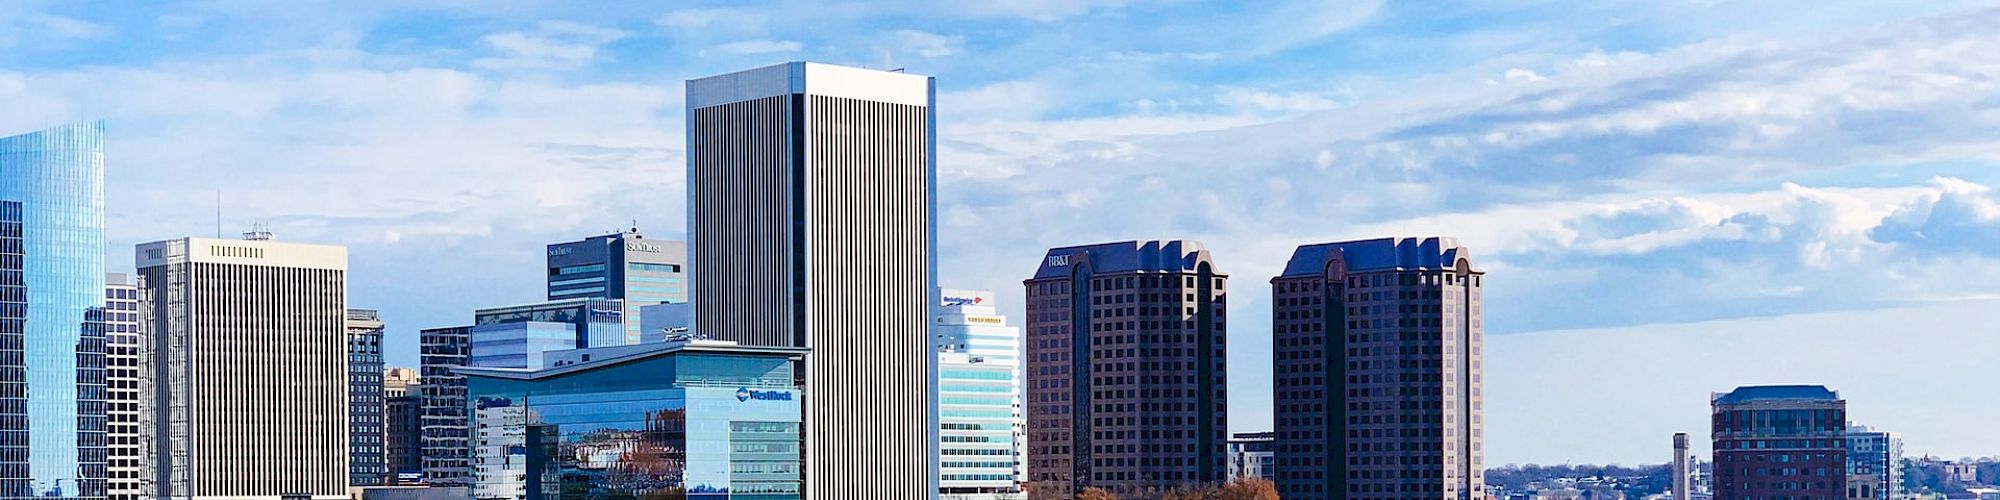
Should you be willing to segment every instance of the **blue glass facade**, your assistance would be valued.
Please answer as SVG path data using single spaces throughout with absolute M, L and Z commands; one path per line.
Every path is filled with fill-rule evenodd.
M 0 139 L 0 497 L 54 496 L 96 498 L 105 497 L 106 437 L 103 316 L 104 259 L 103 202 L 103 122 L 91 122 Z
M 797 354 L 778 351 L 759 353 L 666 351 L 527 374 L 465 369 L 471 418 L 474 498 L 554 499 L 559 498 L 642 498 L 679 493 L 698 500 L 793 500 L 801 498 L 801 397 L 793 368 Z

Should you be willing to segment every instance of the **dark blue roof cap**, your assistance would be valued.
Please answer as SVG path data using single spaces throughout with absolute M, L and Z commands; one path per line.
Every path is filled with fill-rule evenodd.
M 1189 272 L 1197 270 L 1200 264 L 1207 261 L 1205 246 L 1194 240 L 1128 241 L 1056 248 L 1049 250 L 1037 269 L 1034 279 L 1061 278 L 1070 276 L 1073 265 L 1080 265 L 1087 259 L 1092 274 L 1121 273 L 1139 271 L 1162 272 Z M 1219 275 L 1224 274 L 1210 261 L 1211 272 Z
M 1740 387 L 1715 399 L 1716 404 L 1733 404 L 1761 400 L 1839 400 L 1838 393 L 1824 386 L 1816 385 L 1772 385 L 1770 386 L 1750 386 Z
M 1457 261 L 1462 258 L 1469 258 L 1469 251 L 1454 238 L 1442 237 L 1386 238 L 1305 245 L 1298 247 L 1286 266 L 1282 277 L 1314 276 L 1322 274 L 1325 260 L 1330 253 L 1340 252 L 1345 262 L 1347 272 L 1363 272 L 1400 269 L 1417 270 L 1439 270 L 1455 268 Z

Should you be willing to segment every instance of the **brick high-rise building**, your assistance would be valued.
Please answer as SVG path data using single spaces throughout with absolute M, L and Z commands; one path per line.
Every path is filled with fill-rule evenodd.
M 1051 249 L 1032 278 L 1025 281 L 1027 328 L 1029 482 L 1032 493 L 1067 499 L 1089 486 L 1126 494 L 1193 483 L 1215 483 L 1226 479 L 1225 305 L 1227 276 L 1216 267 L 1208 251 L 1199 242 L 1182 240 L 1112 243 Z
M 1778 500 L 1835 499 L 1846 498 L 1847 454 L 1845 401 L 1836 392 L 1822 386 L 1745 386 L 1712 398 L 1712 419 L 1714 494 L 1715 500 Z
M 1400 498 L 1483 499 L 1481 360 L 1481 272 L 1472 267 L 1467 250 L 1451 238 L 1393 238 L 1308 245 L 1297 248 L 1281 276 L 1273 278 L 1274 409 L 1277 438 L 1275 482 L 1285 498 Z

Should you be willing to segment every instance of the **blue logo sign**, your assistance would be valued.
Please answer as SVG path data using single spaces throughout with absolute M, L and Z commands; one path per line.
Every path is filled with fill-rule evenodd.
M 746 402 L 753 399 L 757 400 L 776 401 L 790 401 L 793 399 L 791 393 L 787 391 L 765 391 L 753 390 L 747 388 L 740 388 L 736 393 L 736 398 L 741 402 Z

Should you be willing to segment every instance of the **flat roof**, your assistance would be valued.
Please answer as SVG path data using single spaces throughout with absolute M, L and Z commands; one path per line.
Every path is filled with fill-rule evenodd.
M 453 371 L 462 375 L 521 380 L 537 380 L 663 356 L 684 353 L 744 354 L 793 357 L 802 356 L 810 350 L 800 347 L 743 345 L 728 341 L 693 340 L 689 341 L 659 343 L 657 349 L 637 352 L 607 358 L 543 369 L 529 369 L 454 367 Z

